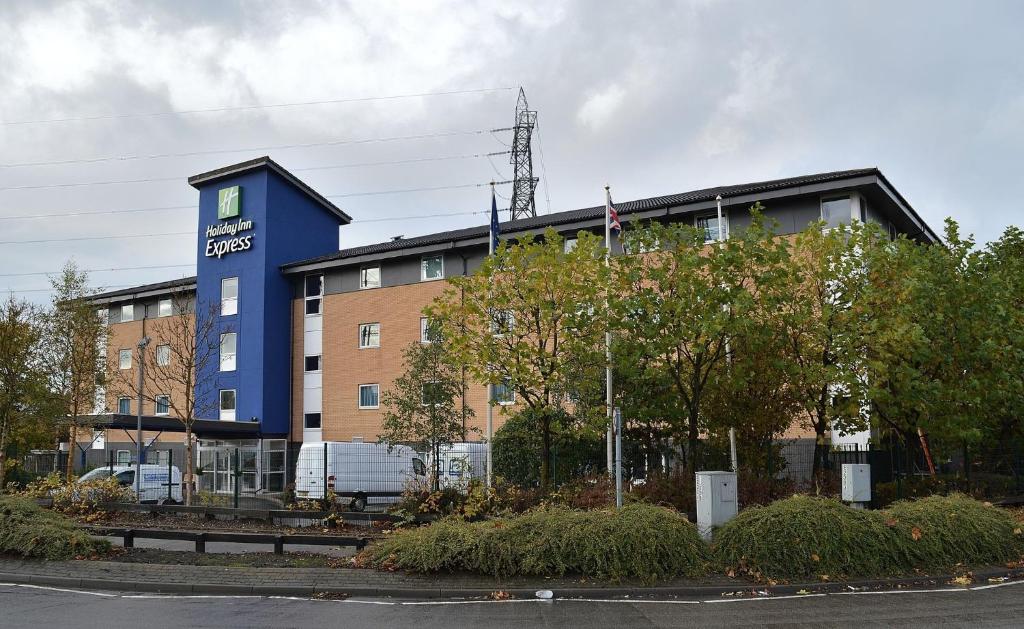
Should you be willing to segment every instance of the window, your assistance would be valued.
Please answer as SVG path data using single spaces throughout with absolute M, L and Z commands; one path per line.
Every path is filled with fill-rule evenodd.
M 851 223 L 851 201 L 849 197 L 840 197 L 842 198 L 823 199 L 821 203 L 821 218 L 826 224 L 826 228 L 834 228 L 843 224 L 848 225 Z
M 129 487 L 134 485 L 135 470 L 126 470 L 115 475 L 114 477 L 120 486 Z M 130 463 L 130 457 L 129 459 L 127 463 Z
M 120 322 L 129 322 L 134 320 L 134 308 L 133 304 L 125 304 L 121 306 L 120 317 Z
M 496 402 L 501 405 L 510 405 L 515 403 L 515 393 L 509 381 L 506 381 L 501 383 L 493 385 L 493 397 Z
M 441 336 L 437 326 L 431 323 L 427 317 L 421 317 L 420 324 L 421 337 L 420 342 L 426 344 L 441 340 Z
M 115 457 L 116 465 L 122 466 L 127 465 L 131 463 L 131 454 L 130 450 L 117 450 Z
M 155 350 L 156 364 L 163 367 L 168 366 L 170 362 L 171 349 L 169 345 L 165 344 L 163 345 L 158 345 Z
M 305 356 L 304 361 L 304 372 L 317 372 L 321 371 L 321 355 L 315 355 L 313 356 Z
M 492 313 L 492 331 L 495 336 L 501 336 L 512 331 L 515 325 L 515 319 L 514 312 L 510 310 L 494 310 Z
M 236 391 L 233 389 L 220 390 L 219 401 L 219 416 L 220 420 L 228 420 L 232 421 L 236 419 Z
M 444 278 L 444 273 L 443 256 L 439 255 L 421 258 L 421 281 L 428 281 L 440 279 Z
M 365 384 L 359 386 L 358 394 L 359 392 L 358 407 L 361 409 L 375 409 L 379 407 L 379 384 Z
M 360 289 L 376 288 L 381 286 L 381 273 L 380 266 L 364 267 L 360 271 Z
M 236 366 L 237 336 L 234 332 L 222 334 L 220 340 L 220 371 L 234 371 Z
M 564 241 L 564 253 L 569 253 L 573 251 L 576 247 L 578 243 L 578 238 L 566 238 Z
M 376 348 L 380 347 L 380 323 L 369 323 L 367 324 L 360 324 L 359 329 L 359 348 Z
M 169 395 L 156 395 L 155 398 L 155 415 L 167 415 L 169 412 Z
M 221 316 L 236 315 L 238 311 L 238 277 L 230 277 L 228 278 L 223 278 L 221 284 Z
M 119 370 L 127 370 L 132 368 L 132 349 L 120 349 L 118 354 L 119 364 Z
M 720 238 L 725 239 L 728 235 L 728 223 L 727 216 L 723 213 L 721 227 L 719 224 L 717 213 L 695 217 L 695 224 L 696 228 L 704 233 L 704 243 L 717 242 Z
M 123 415 L 127 415 L 131 414 L 131 398 L 125 397 L 120 397 L 118 400 L 118 413 Z
M 322 416 L 320 412 L 304 413 L 304 429 L 321 429 Z
M 421 404 L 424 406 L 439 405 L 443 403 L 443 388 L 440 383 L 434 382 L 427 382 L 422 385 L 421 392 Z
M 426 468 L 424 463 L 421 459 L 413 457 L 413 462 L 414 474 L 420 476 L 426 476 Z
M 170 298 L 159 300 L 158 305 L 158 317 L 166 317 L 171 316 L 173 308 L 172 307 L 172 302 Z
M 305 309 L 305 315 L 319 315 L 322 311 L 323 275 L 306 275 L 304 285 Z

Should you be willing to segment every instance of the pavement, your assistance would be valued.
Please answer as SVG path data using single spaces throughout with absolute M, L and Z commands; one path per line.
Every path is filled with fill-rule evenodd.
M 313 600 L 282 597 L 184 596 L 77 590 L 0 583 L 1 626 L 11 629 L 68 626 L 80 629 L 131 627 L 153 629 L 185 627 L 228 629 L 236 627 L 375 627 L 429 629 L 469 626 L 503 628 L 508 627 L 586 627 L 590 629 L 648 627 L 925 627 L 1020 627 L 1024 618 L 1024 580 L 978 589 L 943 589 L 927 591 L 858 592 L 767 598 L 692 598 L 664 601 L 589 598 L 544 600 L 530 599 L 504 601 L 403 601 L 367 598 L 336 600 Z

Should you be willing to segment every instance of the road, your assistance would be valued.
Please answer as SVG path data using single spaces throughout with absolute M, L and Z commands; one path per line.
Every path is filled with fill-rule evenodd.
M 1024 622 L 1024 584 L 1016 583 L 1003 587 L 971 591 L 873 593 L 790 598 L 672 602 L 541 600 L 457 602 L 430 601 L 312 600 L 253 597 L 186 597 L 89 592 L 0 584 L 0 626 L 6 628 L 73 627 L 77 629 L 133 627 L 207 627 L 221 629 L 240 627 L 377 627 L 426 629 L 460 627 L 573 627 L 626 629 L 636 627 L 846 626 L 952 627 L 1020 627 Z

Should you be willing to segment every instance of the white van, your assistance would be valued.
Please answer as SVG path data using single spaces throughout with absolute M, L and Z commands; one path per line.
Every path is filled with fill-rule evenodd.
M 425 480 L 426 468 L 419 454 L 407 446 L 396 446 L 389 448 L 386 444 L 345 442 L 309 442 L 301 445 L 296 468 L 295 494 L 297 499 L 324 499 L 324 483 L 340 497 L 351 498 L 350 505 L 355 511 L 361 511 L 369 504 L 388 504 L 396 502 L 407 485 L 414 480 Z M 325 446 L 327 468 L 325 473 Z
M 135 479 L 136 469 L 135 465 L 121 465 L 94 469 L 78 479 L 79 483 L 104 479 L 113 476 L 120 485 L 131 488 L 138 496 L 141 490 L 141 501 L 163 503 L 171 502 L 179 503 L 183 501 L 181 473 L 175 465 L 171 467 L 171 483 L 170 494 L 168 494 L 168 465 L 144 464 L 141 467 L 141 489 Z
M 472 480 L 484 481 L 486 473 L 487 444 L 478 442 L 458 442 L 440 449 L 440 486 L 465 489 Z M 427 454 L 427 473 L 428 477 L 433 471 L 432 453 Z

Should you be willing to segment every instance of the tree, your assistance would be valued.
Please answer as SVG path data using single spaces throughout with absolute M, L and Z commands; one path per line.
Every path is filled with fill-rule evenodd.
M 579 412 L 572 416 L 562 412 L 566 397 L 575 387 L 573 380 L 587 364 L 599 370 L 605 363 L 603 344 L 605 325 L 605 292 L 607 274 L 601 240 L 589 232 L 580 232 L 575 246 L 566 252 L 564 239 L 549 228 L 540 240 L 527 235 L 515 243 L 503 242 L 494 255 L 487 258 L 473 275 L 451 279 L 449 288 L 427 309 L 458 363 L 466 365 L 471 378 L 483 384 L 502 385 L 515 393 L 517 406 L 528 408 L 536 431 L 541 435 L 541 485 L 546 490 L 550 485 L 550 459 L 553 434 L 563 421 L 587 421 Z
M 998 241 L 989 244 L 979 261 L 986 280 L 985 291 L 995 311 L 992 327 L 989 331 L 994 338 L 995 354 L 992 361 L 1000 367 L 993 374 L 993 383 L 989 390 L 991 403 L 987 406 L 994 419 L 993 439 L 999 443 L 1007 443 L 1024 438 L 1024 230 L 1009 226 Z
M 768 288 L 780 280 L 786 245 L 772 237 L 755 206 L 751 226 L 719 246 L 707 246 L 704 231 L 679 223 L 664 225 L 656 222 L 630 233 L 628 242 L 630 250 L 645 252 L 618 258 L 610 316 L 617 331 L 616 358 L 627 381 L 619 388 L 638 398 L 637 407 L 646 399 L 661 400 L 667 426 L 688 444 L 688 468 L 693 473 L 700 465 L 699 438 L 707 426 L 705 419 L 705 394 L 713 377 L 726 368 L 728 347 L 760 323 L 756 319 L 756 287 Z
M 962 238 L 954 221 L 947 220 L 944 244 L 924 245 L 901 238 L 887 246 L 870 249 L 866 261 L 868 278 L 863 307 L 865 378 L 872 413 L 880 422 L 881 430 L 897 437 L 909 446 L 921 439 L 923 432 L 954 444 L 979 442 L 992 430 L 990 394 L 998 389 L 995 375 L 1003 368 L 992 361 L 999 351 L 995 330 L 1006 322 L 999 317 L 989 285 L 992 275 L 986 272 L 972 238 Z
M 79 270 L 73 262 L 67 262 L 59 275 L 51 280 L 54 291 L 52 307 L 44 319 L 45 328 L 42 357 L 47 375 L 49 388 L 56 399 L 56 407 L 60 410 L 56 425 L 68 431 L 69 444 L 66 475 L 71 479 L 78 434 L 82 429 L 91 432 L 96 423 L 96 417 L 90 411 L 94 410 L 97 390 L 103 380 L 105 347 L 105 320 L 89 300 L 94 291 L 89 287 L 88 274 Z
M 793 392 L 799 415 L 815 432 L 814 472 L 820 470 L 827 454 L 827 436 L 833 428 L 853 432 L 867 427 L 867 418 L 861 411 L 864 397 L 861 340 L 864 336 L 865 314 L 863 307 L 863 296 L 866 289 L 864 267 L 867 258 L 882 245 L 884 238 L 876 225 L 859 223 L 829 230 L 820 222 L 811 225 L 795 237 L 789 263 L 790 299 L 777 300 L 777 313 L 768 321 L 775 321 L 781 328 L 783 342 L 781 347 L 788 388 Z
M 205 373 L 220 360 L 220 340 L 215 306 L 200 308 L 190 293 L 180 290 L 172 295 L 172 315 L 152 320 L 149 334 L 155 340 L 144 354 L 143 384 L 140 391 L 136 370 L 121 370 L 115 361 L 108 365 L 112 385 L 120 394 L 136 399 L 141 395 L 143 400 L 155 405 L 159 396 L 167 395 L 168 415 L 182 423 L 185 434 L 184 498 L 188 506 L 192 500 L 194 462 L 193 429 L 196 420 L 217 410 L 208 402 L 204 404 L 201 400 L 215 400 L 213 380 L 198 380 L 196 374 Z
M 431 452 L 433 464 L 431 483 L 435 491 L 440 488 L 441 449 L 466 438 L 467 422 L 473 415 L 473 411 L 464 403 L 465 383 L 460 365 L 453 359 L 439 335 L 431 332 L 431 343 L 414 342 L 403 351 L 405 371 L 381 397 L 385 410 L 380 440 L 391 445 L 411 444 L 419 450 Z
M 25 300 L 17 300 L 11 295 L 0 307 L 0 489 L 4 487 L 7 467 L 7 453 L 11 443 L 45 416 L 50 408 L 52 399 L 48 396 L 46 375 L 39 360 L 43 334 L 39 311 Z

